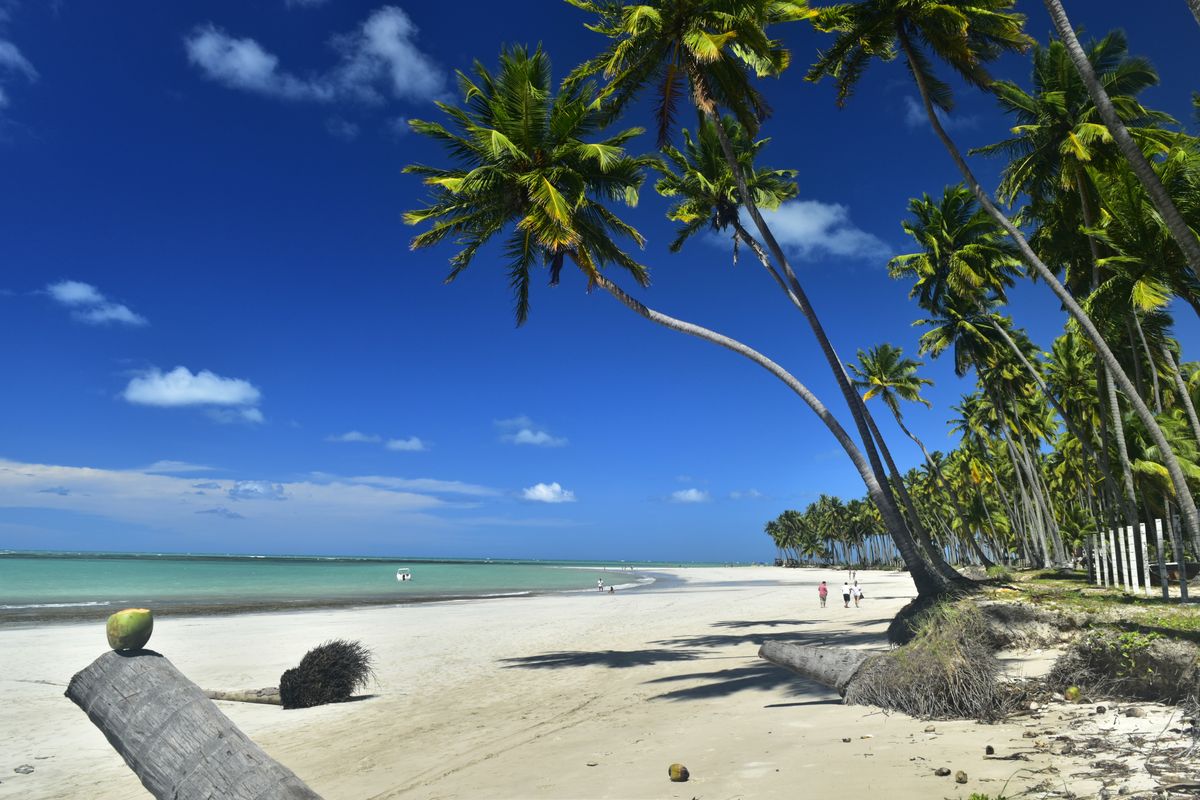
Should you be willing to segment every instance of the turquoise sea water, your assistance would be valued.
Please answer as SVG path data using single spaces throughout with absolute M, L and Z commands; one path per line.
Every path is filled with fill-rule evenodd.
M 39 619 L 91 618 L 121 607 L 146 606 L 162 612 L 211 612 L 276 608 L 416 602 L 443 599 L 550 592 L 595 590 L 598 579 L 622 589 L 654 581 L 639 570 L 655 566 L 644 562 L 636 566 L 577 562 L 489 560 L 485 561 L 336 557 L 187 555 L 94 553 L 0 553 L 0 622 Z M 413 580 L 396 581 L 397 568 L 409 568 Z

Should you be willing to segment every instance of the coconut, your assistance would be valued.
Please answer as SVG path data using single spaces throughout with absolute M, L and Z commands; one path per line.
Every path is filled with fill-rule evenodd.
M 688 781 L 690 774 L 686 766 L 679 763 L 672 763 L 669 768 L 669 777 L 672 782 L 684 782 Z
M 1073 703 L 1077 703 L 1081 700 L 1082 694 L 1080 687 L 1076 686 L 1068 686 L 1063 694 L 1066 701 Z
M 153 617 L 150 609 L 140 608 L 131 608 L 119 611 L 111 615 L 107 620 L 106 629 L 108 644 L 114 650 L 133 650 L 145 647 L 151 637 L 153 629 Z

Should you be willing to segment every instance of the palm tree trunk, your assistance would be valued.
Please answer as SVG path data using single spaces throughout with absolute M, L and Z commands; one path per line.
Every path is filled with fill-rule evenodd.
M 878 507 L 888 529 L 905 559 L 919 596 L 935 596 L 946 593 L 947 583 L 931 570 L 917 550 L 895 507 L 887 502 L 873 471 L 854 442 L 820 400 L 793 376 L 773 361 L 745 344 L 700 326 L 674 318 L 651 309 L 627 294 L 603 275 L 598 275 L 595 279 L 597 284 L 616 299 L 639 315 L 664 327 L 702 339 L 730 350 L 758 364 L 779 379 L 801 398 L 817 415 L 842 446 L 862 478 L 872 499 Z
M 933 542 L 918 515 L 917 510 L 892 457 L 890 451 L 879 432 L 873 417 L 868 417 L 867 422 L 878 443 L 879 448 L 895 482 L 898 493 L 912 523 L 910 528 L 916 535 L 919 542 L 934 568 L 948 580 L 957 582 L 964 578 L 945 559 L 940 548 Z
M 1122 478 L 1123 500 L 1122 504 L 1127 524 L 1136 527 L 1138 518 L 1136 493 L 1124 430 L 1124 426 L 1119 405 L 1119 399 L 1112 381 L 1104 379 L 1104 385 L 1106 389 L 1113 436 L 1116 442 Z
M 910 70 L 916 81 L 930 124 L 958 167 L 970 189 L 985 210 L 1013 239 L 1025 260 L 1052 290 L 1089 340 L 1100 359 L 1128 397 L 1136 413 L 1159 448 L 1178 498 L 1185 527 L 1192 536 L 1200 536 L 1200 516 L 1179 462 L 1151 411 L 1137 394 L 1134 386 L 1092 321 L 1054 274 L 1034 252 L 1022 232 L 995 205 L 975 176 L 937 118 L 928 90 L 921 73 L 916 67 L 913 46 L 902 30 L 898 38 L 908 58 Z M 1045 0 L 1049 4 L 1056 0 Z
M 1077 38 L 1060 0 L 1043 0 L 1047 10 L 1064 45 L 1100 115 L 1122 154 L 1141 183 L 1182 251 L 1193 275 L 1200 273 L 1200 244 L 1173 202 L 1152 167 L 1123 124 L 1104 88 L 1097 78 L 1091 65 Z M 1188 0 L 1195 14 L 1196 0 Z
M 1193 435 L 1198 443 L 1200 443 L 1200 419 L 1198 419 L 1196 410 L 1183 379 L 1179 366 L 1169 347 L 1164 343 L 1162 347 L 1163 354 L 1170 366 L 1170 373 L 1176 389 L 1189 420 Z M 1199 4 L 1200 0 L 1196 0 Z
M 1160 384 L 1158 376 L 1158 371 L 1136 309 L 1134 309 L 1132 315 L 1133 327 L 1141 346 L 1143 355 L 1145 356 L 1152 383 L 1152 394 L 1155 404 L 1155 413 L 1162 414 L 1162 397 Z
M 871 436 L 878 445 L 879 450 L 896 484 L 896 490 L 911 522 L 910 531 L 915 534 L 920 545 L 928 557 L 934 569 L 948 581 L 960 581 L 964 578 L 947 563 L 939 548 L 933 543 L 918 516 L 912 501 L 888 448 L 872 416 L 868 414 L 864 417 Z M 793 303 L 803 312 L 803 305 L 772 264 L 769 257 L 760 244 L 736 219 L 733 223 L 736 237 L 749 247 L 767 271 Z M 840 360 L 836 358 L 836 364 L 848 381 Z
M 1058 399 L 1045 383 L 1040 374 L 1001 325 L 995 325 L 994 328 L 1030 375 L 1043 395 L 1051 404 L 1059 415 L 1068 431 L 1079 441 L 1084 454 L 1093 460 L 1104 478 L 1115 485 L 1115 480 L 1108 467 L 1096 458 L 1090 443 L 1090 438 L 1083 435 L 1074 424 L 1071 417 Z
M 965 531 L 969 517 L 964 510 L 955 492 L 951 490 L 940 469 L 921 440 L 907 428 L 898 412 L 893 408 L 893 415 L 898 425 L 904 434 L 918 446 L 935 481 L 950 500 L 959 518 L 963 523 Z M 995 566 L 993 562 L 989 559 L 973 536 L 968 531 L 966 537 L 972 549 L 985 567 Z
M 845 375 L 844 368 L 803 288 L 794 273 L 787 258 L 758 209 L 721 119 L 711 91 L 702 72 L 694 61 L 689 58 L 686 65 L 697 109 L 713 124 L 727 162 L 738 188 L 740 201 L 751 217 L 773 259 L 785 273 L 793 301 L 797 304 L 808 322 L 828 363 L 851 414 L 878 483 L 884 486 L 884 494 L 895 510 L 895 500 L 887 486 L 887 475 L 873 445 L 872 438 L 866 419 L 870 414 Z

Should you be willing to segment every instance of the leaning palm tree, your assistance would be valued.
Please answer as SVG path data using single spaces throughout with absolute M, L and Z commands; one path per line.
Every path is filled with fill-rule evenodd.
M 953 96 L 949 85 L 935 75 L 930 53 L 949 65 L 969 84 L 987 90 L 994 82 L 985 65 L 1005 52 L 1025 51 L 1033 42 L 1022 30 L 1024 16 L 1010 12 L 1015 0 L 865 0 L 855 3 L 844 3 L 820 9 L 813 22 L 821 30 L 838 34 L 832 46 L 823 53 L 807 74 L 811 81 L 830 76 L 837 81 L 839 104 L 846 101 L 872 59 L 893 60 L 902 52 L 918 90 L 930 125 L 949 153 L 981 207 L 1012 237 L 1023 259 L 1051 289 L 1081 329 L 1161 451 L 1178 496 L 1185 525 L 1190 535 L 1200 535 L 1200 515 L 1188 490 L 1186 476 L 1150 410 L 1089 315 L 1030 246 L 1023 232 L 997 207 L 973 173 L 961 152 L 947 133 L 938 115 L 953 109 Z
M 879 500 L 891 507 L 880 509 L 901 552 L 916 554 L 916 546 L 899 513 L 875 446 L 869 414 L 851 385 L 838 356 L 784 252 L 763 217 L 729 135 L 720 119 L 722 107 L 731 112 L 751 137 L 769 110 L 750 78 L 751 71 L 760 76 L 777 75 L 791 62 L 788 51 L 765 31 L 774 24 L 810 18 L 812 14 L 803 0 L 648 0 L 639 4 L 617 0 L 566 0 L 571 4 L 597 16 L 589 28 L 613 40 L 606 50 L 578 67 L 566 80 L 569 86 L 598 75 L 607 82 L 594 103 L 614 119 L 648 86 L 657 92 L 656 115 L 660 144 L 668 138 L 680 97 L 689 93 L 697 111 L 711 123 L 738 191 L 738 199 L 782 274 L 778 285 L 807 319 L 853 417 L 877 483 L 884 489 Z M 957 576 L 945 574 L 943 581 L 955 581 Z
M 670 249 L 677 252 L 688 239 L 703 231 L 713 231 L 724 234 L 731 229 L 735 263 L 739 243 L 746 243 L 772 278 L 787 292 L 785 280 L 758 242 L 745 228 L 740 218 L 739 191 L 736 180 L 720 148 L 715 122 L 702 117 L 694 141 L 688 129 L 683 131 L 685 145 L 682 151 L 669 145 L 662 147 L 667 160 L 661 166 L 663 174 L 655 187 L 659 193 L 674 200 L 667 217 L 682 224 Z M 752 140 L 736 120 L 728 116 L 722 122 L 732 144 L 748 190 L 753 194 L 760 209 L 773 209 L 797 194 L 793 171 L 757 166 L 754 159 L 769 140 Z M 892 478 L 892 484 L 906 513 L 909 527 L 935 570 L 952 582 L 961 578 L 948 563 L 925 529 L 889 450 L 873 419 L 869 415 L 866 420 Z M 788 291 L 789 297 L 798 304 L 794 294 Z
M 732 350 L 768 370 L 804 400 L 835 436 L 859 471 L 874 499 L 883 495 L 867 460 L 837 421 L 805 386 L 763 354 L 724 335 L 652 310 L 622 290 L 602 270 L 611 264 L 622 269 L 641 285 L 648 282 L 647 270 L 616 244 L 621 239 L 640 244 L 643 237 L 606 207 L 608 202 L 635 203 L 649 159 L 626 156 L 622 145 L 641 132 L 636 127 L 594 143 L 585 140 L 600 130 L 601 112 L 588 103 L 588 86 L 577 85 L 554 95 L 547 55 L 516 46 L 502 54 L 497 74 L 476 63 L 473 76 L 458 73 L 463 106 L 439 103 L 451 125 L 413 120 L 412 129 L 444 145 L 456 165 L 448 167 L 410 165 L 405 171 L 422 176 L 432 192 L 429 206 L 406 214 L 409 224 L 431 223 L 429 229 L 412 240 L 414 250 L 451 240 L 462 248 L 451 259 L 450 282 L 471 265 L 478 252 L 493 239 L 503 236 L 518 325 L 528 317 L 532 271 L 540 263 L 547 268 L 551 284 L 559 282 L 563 265 L 570 261 L 584 274 L 589 286 L 598 286 L 645 319 Z M 919 593 L 926 596 L 944 592 L 946 584 L 912 551 L 911 573 Z M 903 522 L 891 519 L 889 529 Z
M 1043 0 L 1057 32 L 1096 106 L 1101 118 L 1120 151 L 1142 184 L 1184 255 L 1193 274 L 1200 274 L 1200 241 L 1189 227 L 1136 141 L 1131 135 L 1078 40 L 1061 0 Z

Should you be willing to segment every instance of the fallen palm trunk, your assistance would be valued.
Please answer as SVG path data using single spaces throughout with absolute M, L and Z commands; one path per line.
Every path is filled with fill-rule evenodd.
M 850 705 L 875 705 L 925 719 L 968 718 L 991 722 L 1005 715 L 1016 698 L 999 680 L 999 664 L 993 652 L 982 613 L 972 601 L 934 605 L 913 621 L 913 637 L 910 643 L 886 652 L 874 653 L 837 647 L 766 641 L 760 648 L 759 656 L 838 691 Z
M 770 662 L 789 669 L 820 684 L 833 688 L 845 697 L 848 686 L 871 654 L 865 651 L 837 647 L 800 645 L 792 642 L 766 641 L 761 645 L 758 656 Z
M 267 687 L 259 689 L 233 690 L 204 690 L 205 696 L 212 700 L 217 700 L 259 704 L 282 705 L 279 687 Z
M 160 654 L 145 650 L 107 652 L 72 678 L 65 695 L 84 710 L 155 798 L 177 800 L 321 800 L 295 774 L 268 756 L 228 719 L 204 693 Z

